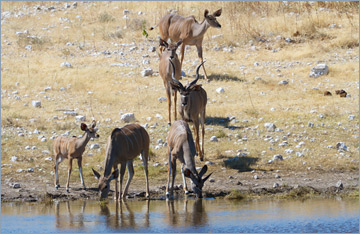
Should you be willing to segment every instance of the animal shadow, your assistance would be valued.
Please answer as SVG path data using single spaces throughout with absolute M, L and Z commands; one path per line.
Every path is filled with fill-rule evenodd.
M 227 118 L 221 117 L 210 117 L 210 116 L 205 118 L 205 124 L 210 125 L 220 125 L 226 127 L 227 127 L 230 121 L 229 122 L 229 118 L 225 117 Z
M 232 169 L 236 169 L 240 172 L 243 172 L 252 171 L 251 165 L 253 165 L 259 160 L 258 158 L 248 157 L 241 157 L 235 156 L 237 157 L 230 157 L 224 161 L 225 166 Z
M 208 76 L 208 79 L 211 81 L 233 81 L 244 82 L 247 80 L 239 78 L 235 76 L 220 74 L 212 74 Z

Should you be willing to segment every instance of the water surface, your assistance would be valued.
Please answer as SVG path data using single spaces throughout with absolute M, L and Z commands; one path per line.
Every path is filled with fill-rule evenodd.
M 206 199 L 189 200 L 161 201 L 131 201 L 118 203 L 111 201 L 106 205 L 102 205 L 97 201 L 87 200 L 81 201 L 53 202 L 48 204 L 36 203 L 1 203 L 1 233 L 32 233 L 65 232 L 89 232 L 93 233 L 110 232 L 235 232 L 272 232 L 276 233 L 283 232 L 289 233 L 316 232 L 326 233 L 333 232 L 346 232 L 359 233 L 359 201 L 355 199 L 348 200 L 334 199 L 319 199 L 300 201 L 276 200 L 230 201 L 219 199 L 210 200 Z

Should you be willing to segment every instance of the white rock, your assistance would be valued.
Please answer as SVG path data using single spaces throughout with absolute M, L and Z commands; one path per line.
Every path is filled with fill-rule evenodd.
M 62 63 L 61 63 L 60 67 L 63 67 L 72 68 L 72 65 L 68 62 L 64 62 Z
M 209 180 L 210 183 L 214 183 L 215 181 L 216 180 L 212 178 L 210 179 Z
M 50 154 L 50 151 L 46 150 L 43 150 L 42 153 L 48 155 L 46 154 Z
M 26 150 L 30 150 L 32 148 L 30 146 L 26 146 L 25 148 Z
M 45 137 L 43 138 L 41 138 L 41 142 L 46 142 L 47 140 Z
M 30 45 L 26 45 L 25 48 L 26 50 L 31 51 L 32 50 L 32 46 Z
M 160 114 L 156 114 L 155 117 L 159 119 L 163 119 L 163 116 Z
M 29 168 L 28 167 L 27 172 L 34 172 L 34 169 L 33 168 Z
M 141 72 L 141 74 L 143 77 L 150 76 L 153 74 L 153 70 L 150 68 L 148 68 L 144 70 Z
M 279 186 L 279 184 L 275 182 L 273 185 L 273 188 L 278 188 Z
M 32 106 L 39 108 L 41 107 L 41 101 L 39 101 L 33 100 L 32 102 Z
M 11 185 L 13 186 L 11 187 L 16 189 L 17 188 L 21 188 L 21 187 L 20 183 L 14 183 Z
M 329 67 L 325 64 L 319 64 L 317 65 L 311 69 L 311 73 L 310 71 L 309 77 L 312 77 L 316 78 L 323 75 L 327 75 L 329 72 Z
M 77 113 L 72 111 L 65 111 L 64 114 L 66 115 L 77 116 Z
M 218 138 L 216 136 L 212 136 L 210 139 L 211 142 L 218 142 Z
M 158 100 L 160 103 L 164 102 L 168 99 L 165 97 L 159 97 Z
M 86 117 L 81 115 L 76 115 L 78 116 L 75 116 L 76 121 L 80 121 L 78 122 L 82 121 L 86 121 Z
M 52 157 L 49 157 L 45 158 L 45 161 L 52 161 L 53 160 Z
M 349 115 L 348 118 L 350 120 L 354 120 L 355 119 L 355 115 Z
M 279 154 L 277 154 L 273 156 L 273 161 L 282 160 L 283 160 L 283 156 Z
M 289 82 L 287 80 L 283 80 L 278 83 L 280 85 L 287 85 Z
M 121 117 L 121 120 L 125 122 L 126 123 L 132 122 L 135 121 L 135 117 L 134 113 L 126 113 L 125 115 L 124 113 Z
M 99 149 L 100 148 L 99 144 L 91 144 L 90 147 L 90 149 Z
M 220 87 L 216 89 L 216 92 L 220 94 L 220 93 L 224 93 L 226 91 L 221 87 Z
M 275 124 L 271 123 L 265 123 L 264 126 L 267 130 L 269 132 L 274 132 L 276 128 Z
M 346 146 L 344 142 L 338 142 L 336 145 L 337 150 L 340 152 L 348 151 L 348 147 Z
M 18 161 L 18 157 L 16 156 L 12 156 L 10 160 L 13 162 L 14 162 Z

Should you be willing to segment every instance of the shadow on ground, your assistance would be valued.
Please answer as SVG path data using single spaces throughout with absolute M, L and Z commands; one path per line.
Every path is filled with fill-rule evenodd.
M 241 157 L 235 156 L 237 157 L 231 157 L 224 161 L 225 166 L 232 169 L 236 169 L 240 171 L 238 172 L 245 172 L 254 170 L 250 167 L 253 165 L 259 160 L 258 158 L 248 157 L 247 156 Z
M 207 78 L 211 81 L 234 81 L 243 82 L 247 81 L 245 79 L 239 78 L 235 76 L 220 74 L 212 74 Z
M 240 126 L 233 126 L 229 125 L 230 120 L 227 116 L 226 118 L 222 117 L 213 117 L 209 116 L 205 118 L 205 124 L 207 125 L 211 125 L 222 126 L 226 128 L 233 129 L 231 130 L 237 129 L 244 128 Z

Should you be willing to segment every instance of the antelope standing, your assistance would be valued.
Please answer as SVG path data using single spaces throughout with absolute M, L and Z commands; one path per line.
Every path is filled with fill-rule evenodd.
M 202 43 L 204 35 L 209 27 L 220 28 L 222 27 L 216 18 L 220 16 L 222 12 L 222 9 L 220 9 L 209 15 L 209 11 L 205 9 L 204 16 L 204 20 L 200 23 L 198 23 L 194 16 L 185 17 L 174 14 L 168 14 L 163 17 L 157 25 L 150 28 L 152 31 L 155 27 L 159 26 L 161 40 L 167 41 L 169 37 L 173 42 L 177 41 L 182 40 L 181 53 L 181 58 L 180 69 L 181 69 L 184 57 L 185 47 L 187 45 L 195 45 L 197 49 L 198 56 L 203 63 L 202 47 Z M 204 73 L 206 81 L 208 78 L 204 65 L 203 66 Z
M 168 183 L 166 189 L 166 196 L 170 197 L 173 193 L 174 182 L 176 174 L 176 158 L 183 164 L 181 169 L 184 186 L 185 195 L 189 193 L 188 192 L 185 177 L 189 177 L 192 182 L 192 188 L 197 197 L 202 198 L 202 188 L 206 180 L 210 177 L 211 173 L 202 180 L 202 176 L 206 173 L 207 169 L 207 165 L 204 165 L 199 173 L 196 171 L 195 164 L 195 159 L 194 159 L 196 152 L 192 134 L 187 123 L 186 121 L 180 120 L 174 122 L 170 129 L 167 139 L 168 144 L 169 148 L 168 147 L 169 166 Z M 170 177 L 172 174 L 172 182 L 170 188 Z
M 83 179 L 82 166 L 82 155 L 88 142 L 92 138 L 99 138 L 99 135 L 96 133 L 97 129 L 95 129 L 96 121 L 93 121 L 90 129 L 85 123 L 81 123 L 81 130 L 85 132 L 83 136 L 79 138 L 75 137 L 70 138 L 62 136 L 57 137 L 54 141 L 53 147 L 54 151 L 55 159 L 55 164 L 54 168 L 55 172 L 55 187 L 57 190 L 60 186 L 59 182 L 58 169 L 59 165 L 65 158 L 69 159 L 68 171 L 68 175 L 66 187 L 66 191 L 69 192 L 69 185 L 70 177 L 72 169 L 72 163 L 73 159 L 77 159 L 79 169 L 80 173 L 80 179 L 84 189 L 87 190 Z
M 150 139 L 146 130 L 138 124 L 128 124 L 121 128 L 115 128 L 112 132 L 108 139 L 106 151 L 105 163 L 103 176 L 93 169 L 93 173 L 99 181 L 98 186 L 100 194 L 100 198 L 103 199 L 107 198 L 110 187 L 111 180 L 118 178 L 118 164 L 121 164 L 120 173 L 120 193 L 119 193 L 117 180 L 115 183 L 115 187 L 116 193 L 115 198 L 117 201 L 121 195 L 121 199 L 126 199 L 127 192 L 134 174 L 133 159 L 141 153 L 144 166 L 146 185 L 146 197 L 149 197 L 148 170 L 149 149 Z M 129 176 L 123 194 L 122 191 L 122 183 L 126 167 L 127 167 Z M 112 168 L 115 170 L 111 173 Z
M 201 162 L 204 160 L 204 138 L 205 130 L 204 126 L 206 109 L 207 99 L 207 94 L 205 90 L 201 86 L 196 84 L 199 78 L 199 68 L 204 62 L 199 65 L 196 70 L 196 78 L 184 88 L 181 82 L 175 79 L 174 74 L 175 69 L 173 64 L 171 60 L 170 61 L 173 67 L 172 80 L 171 85 L 173 89 L 178 90 L 181 96 L 180 114 L 183 120 L 187 122 L 193 122 L 193 126 L 194 134 L 196 138 L 196 149 L 199 154 Z M 199 114 L 202 130 L 202 145 L 200 150 L 199 135 Z
M 181 45 L 182 41 L 181 40 L 179 41 L 175 44 L 170 44 L 170 46 L 167 42 L 160 39 L 160 45 L 166 48 L 160 55 L 159 72 L 163 80 L 166 91 L 167 98 L 168 102 L 168 124 L 171 125 L 171 93 L 173 97 L 174 95 L 174 111 L 175 121 L 177 118 L 176 104 L 177 98 L 177 91 L 172 89 L 170 83 L 172 79 L 172 68 L 169 61 L 171 59 L 174 64 L 176 69 L 175 70 L 175 79 L 179 80 L 181 75 L 180 63 L 178 57 L 176 53 L 176 51 L 179 45 Z

